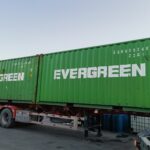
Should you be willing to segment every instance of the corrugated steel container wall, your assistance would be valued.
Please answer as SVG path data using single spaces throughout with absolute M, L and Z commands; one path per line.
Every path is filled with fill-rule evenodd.
M 4 102 L 10 100 L 17 102 L 33 103 L 35 100 L 35 95 L 37 76 L 38 58 L 39 57 L 27 57 L 23 58 L 13 59 L 8 60 L 0 61 L 0 99 L 1 103 L 3 100 Z
M 140 40 L 122 43 L 102 46 L 82 49 L 72 51 L 56 53 L 52 54 L 44 55 L 41 64 L 39 81 L 38 98 L 38 103 L 43 103 L 47 104 L 54 103 L 71 103 L 78 104 L 95 105 L 118 106 L 146 108 L 150 108 L 150 95 L 149 97 L 150 88 L 150 39 L 146 39 L 144 40 Z M 141 76 L 133 77 L 112 77 L 88 78 L 82 78 L 70 79 L 67 75 L 67 79 L 62 78 L 54 81 L 54 70 L 59 69 L 82 68 L 89 67 L 108 66 L 115 65 L 136 64 L 140 64 L 142 63 L 146 63 L 146 76 L 142 77 Z

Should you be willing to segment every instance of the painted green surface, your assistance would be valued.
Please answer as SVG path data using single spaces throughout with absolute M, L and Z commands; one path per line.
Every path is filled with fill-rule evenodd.
M 138 108 L 150 108 L 150 95 L 149 97 L 150 89 L 150 39 L 143 39 L 145 40 L 140 40 L 122 43 L 82 49 L 44 55 L 41 61 L 40 74 L 39 79 L 38 100 L 37 98 L 38 103 L 43 103 L 47 104 L 54 103 L 69 103 L 89 105 L 117 106 L 129 107 Z M 136 64 L 140 64 L 145 62 L 146 66 L 146 76 L 126 77 L 112 77 L 114 78 L 106 77 L 107 78 L 100 77 L 102 78 L 70 79 L 71 78 L 64 79 L 54 80 L 54 70 L 64 69 L 92 67 L 105 66 L 117 65 Z
M 27 57 L 25 58 L 21 58 L 8 60 L 0 61 L 0 101 L 6 101 L 11 100 L 17 102 L 22 102 L 31 103 L 35 101 L 35 90 L 37 77 L 37 73 L 38 57 Z M 20 79 L 19 77 L 19 80 L 17 74 L 19 74 L 19 73 L 23 73 L 25 75 Z M 4 78 L 4 75 L 8 76 Z
M 125 108 L 129 108 L 134 109 L 138 108 L 141 109 L 150 109 L 150 95 L 149 97 L 150 89 L 150 39 L 143 39 L 134 41 L 115 44 L 93 47 L 80 49 L 76 50 L 68 51 L 37 56 L 14 59 L 8 60 L 0 61 L 0 101 L 6 101 L 11 100 L 15 102 L 22 103 L 32 103 L 45 104 L 65 105 L 66 103 L 70 103 L 75 104 L 75 106 L 91 107 L 95 107 L 97 108 L 101 107 L 110 108 L 113 106 L 121 106 Z M 84 68 L 106 66 L 104 67 L 119 65 L 127 65 L 127 64 L 131 65 L 135 64 L 139 65 L 144 63 L 146 68 L 145 76 L 138 75 L 134 78 L 131 73 L 131 67 L 129 72 L 131 76 L 125 77 L 109 77 L 83 78 L 78 78 L 77 73 L 76 75 L 72 75 L 74 79 L 71 79 L 70 74 L 66 76 L 66 80 L 61 76 L 57 75 L 57 80 L 54 76 L 54 72 L 63 69 L 64 71 L 72 69 L 78 69 Z M 17 73 L 24 73 L 24 78 L 17 81 Z M 40 59 L 39 74 L 38 76 L 38 62 Z M 38 83 L 38 90 L 36 93 L 36 86 Z M 8 75 L 7 78 L 3 75 Z

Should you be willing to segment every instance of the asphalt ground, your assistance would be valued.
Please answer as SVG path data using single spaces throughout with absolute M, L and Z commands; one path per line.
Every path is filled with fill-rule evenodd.
M 0 128 L 0 150 L 135 150 L 135 148 L 133 144 L 134 138 L 134 137 L 130 135 L 130 136 L 123 138 L 118 138 L 117 139 L 116 134 L 108 132 L 103 132 L 103 136 L 99 138 L 92 134 L 90 134 L 89 138 L 85 139 L 82 132 L 76 131 L 72 131 L 64 129 L 60 129 L 56 128 L 46 127 L 35 125 L 24 125 L 20 124 L 22 125 L 18 125 L 14 128 L 8 129 Z

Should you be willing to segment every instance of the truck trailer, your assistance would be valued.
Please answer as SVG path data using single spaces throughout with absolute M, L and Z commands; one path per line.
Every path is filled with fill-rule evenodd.
M 83 127 L 87 136 L 87 131 L 94 128 L 98 129 L 98 134 L 100 134 L 100 115 L 105 112 L 126 113 L 144 113 L 149 114 L 150 106 L 149 96 L 150 88 L 150 40 L 148 37 L 147 39 L 143 39 L 119 43 L 105 45 L 78 49 L 73 50 L 33 56 L 13 59 L 4 60 L 0 61 L 0 123 L 2 127 L 8 128 L 13 126 L 15 122 L 33 123 L 38 124 L 77 130 Z

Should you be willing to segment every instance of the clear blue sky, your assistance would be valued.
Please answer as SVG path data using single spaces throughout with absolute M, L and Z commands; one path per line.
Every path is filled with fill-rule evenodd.
M 55 51 L 68 50 L 78 48 L 98 45 L 117 42 L 137 39 L 150 37 L 150 0 L 0 0 L 0 59 L 5 59 L 33 55 L 37 54 L 55 52 Z

